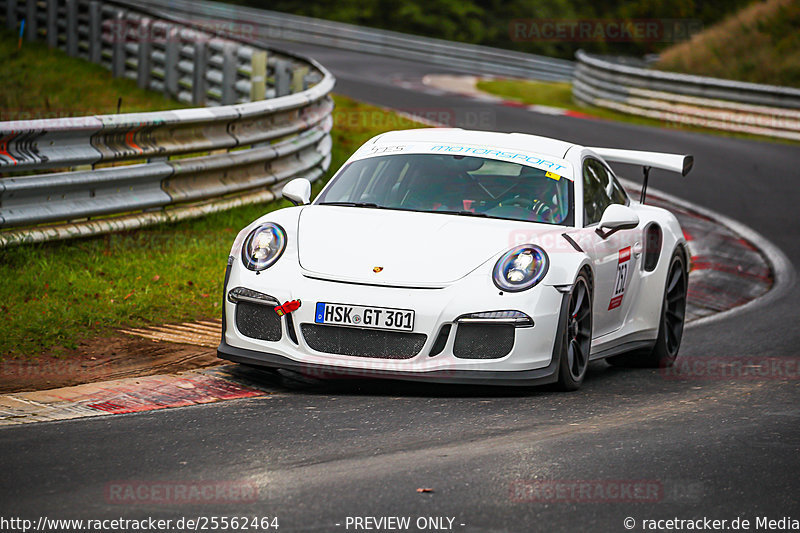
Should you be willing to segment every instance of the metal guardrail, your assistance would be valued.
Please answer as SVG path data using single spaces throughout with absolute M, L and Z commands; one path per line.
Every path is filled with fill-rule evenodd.
M 580 51 L 575 55 L 578 61 L 573 80 L 573 97 L 578 102 L 619 111 L 624 113 L 677 123 L 735 132 L 739 132 L 800 141 L 800 89 L 749 83 L 646 69 L 609 61 Z
M 148 8 L 162 16 L 171 15 L 213 25 L 229 24 L 230 31 L 249 35 L 247 39 L 264 43 L 277 40 L 313 44 L 415 61 L 463 70 L 471 74 L 514 77 L 558 81 L 570 81 L 574 67 L 571 61 L 483 46 L 459 43 L 317 19 L 205 0 L 172 0 L 166 5 L 158 0 L 121 0 L 128 5 Z
M 181 101 L 198 105 L 227 105 L 287 95 L 319 81 L 320 75 L 304 61 L 285 54 L 269 54 L 264 50 L 182 24 L 176 24 L 164 19 L 155 19 L 141 11 L 131 10 L 120 3 L 82 0 L 0 0 L 0 15 L 8 29 L 16 31 L 21 21 L 25 20 L 25 35 L 28 40 L 44 39 L 53 48 L 58 47 L 70 55 L 100 64 L 113 72 L 116 77 L 125 77 L 136 81 L 141 88 L 162 92 Z
M 0 246 L 136 228 L 149 224 L 192 217 L 245 204 L 275 199 L 274 190 L 285 180 L 301 176 L 314 180 L 325 174 L 330 162 L 333 103 L 329 95 L 336 79 L 317 62 L 284 52 L 275 53 L 98 0 L 49 0 L 45 2 L 0 0 L 0 14 L 9 28 L 25 18 L 28 39 L 42 38 L 72 55 L 105 64 L 115 75 L 136 79 L 141 87 L 158 90 L 182 100 L 206 104 L 210 107 L 159 112 L 0 122 L 0 176 L 54 169 L 53 173 L 0 178 Z

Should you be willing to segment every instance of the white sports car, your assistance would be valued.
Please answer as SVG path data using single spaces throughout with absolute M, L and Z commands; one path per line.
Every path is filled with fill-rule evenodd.
M 380 134 L 359 148 L 310 204 L 310 182 L 297 178 L 285 186 L 282 194 L 297 206 L 266 214 L 241 231 L 232 246 L 224 283 L 223 338 L 218 350 L 219 357 L 246 364 L 297 371 L 322 377 L 369 376 L 441 382 L 522 385 L 556 383 L 567 391 L 580 387 L 590 360 L 605 358 L 618 365 L 657 366 L 674 362 L 682 336 L 686 300 L 688 256 L 680 224 L 669 211 L 648 205 L 630 199 L 605 161 L 641 164 L 647 173 L 652 166 L 685 174 L 691 169 L 692 156 L 587 147 L 539 136 L 444 129 L 417 129 Z

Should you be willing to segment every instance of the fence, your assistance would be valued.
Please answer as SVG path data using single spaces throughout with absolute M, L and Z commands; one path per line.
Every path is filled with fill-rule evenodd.
M 204 0 L 171 0 L 166 4 L 158 0 L 124 0 L 125 4 L 154 10 L 161 16 L 172 16 L 219 25 L 223 21 L 242 31 L 252 34 L 251 39 L 266 42 L 275 40 L 306 43 L 415 61 L 460 70 L 469 74 L 500 76 L 559 81 L 570 81 L 575 62 L 489 47 L 448 41 L 359 26 Z
M 209 107 L 159 112 L 0 122 L 0 173 L 6 177 L 0 178 L 0 246 L 135 228 L 149 224 L 191 217 L 240 205 L 274 199 L 274 190 L 287 179 L 303 176 L 313 180 L 324 174 L 330 162 L 333 76 L 315 61 L 283 52 L 277 54 L 207 32 L 100 1 L 51 0 L 47 2 L 0 0 L 0 14 L 9 28 L 24 20 L 27 39 L 41 38 L 72 55 L 106 65 L 115 75 L 135 79 L 141 87 L 163 92 L 181 100 Z M 18 175 L 48 169 L 56 171 L 48 174 Z
M 631 114 L 672 122 L 728 131 L 761 135 L 792 140 L 800 140 L 800 89 L 749 83 L 653 70 L 625 65 L 591 56 L 580 50 L 576 56 L 578 61 L 573 82 L 573 97 L 579 102 Z

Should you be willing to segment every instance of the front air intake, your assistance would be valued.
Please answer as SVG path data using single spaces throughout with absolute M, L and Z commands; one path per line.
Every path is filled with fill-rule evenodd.
M 271 306 L 253 303 L 240 300 L 236 305 L 236 311 L 235 315 L 237 328 L 240 333 L 245 336 L 261 340 L 270 341 L 277 341 L 281 340 L 282 335 L 280 318 Z
M 515 326 L 508 324 L 492 324 L 458 323 L 453 350 L 454 357 L 465 359 L 498 359 L 504 357 L 510 353 L 513 347 L 515 338 Z
M 389 359 L 408 359 L 417 355 L 423 347 L 427 339 L 426 334 L 352 328 L 348 327 L 319 325 L 306 323 L 300 325 L 302 335 L 309 347 L 317 351 L 325 353 L 350 356 Z

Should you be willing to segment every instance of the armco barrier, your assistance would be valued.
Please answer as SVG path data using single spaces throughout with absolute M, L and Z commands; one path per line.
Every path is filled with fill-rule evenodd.
M 749 83 L 653 70 L 626 65 L 593 56 L 580 51 L 575 55 L 578 61 L 573 80 L 573 96 L 578 102 L 616 110 L 625 113 L 667 121 L 728 131 L 747 133 L 800 141 L 800 89 Z
M 131 9 L 123 4 L 97 0 L 0 0 L 0 15 L 8 29 L 16 31 L 25 19 L 25 35 L 28 40 L 43 39 L 52 47 L 57 47 L 72 55 L 103 65 L 117 76 L 135 80 L 141 88 L 161 91 L 184 102 L 199 105 L 226 105 L 287 95 L 319 81 L 321 73 L 306 62 L 291 55 L 267 52 L 231 38 L 164 19 L 155 18 L 140 10 Z
M 47 2 L 0 0 L 0 15 L 9 27 L 25 19 L 29 39 L 40 37 L 73 55 L 104 64 L 117 75 L 137 79 L 141 87 L 162 91 L 176 98 L 210 106 L 159 112 L 0 122 L 0 246 L 136 228 L 144 225 L 202 215 L 214 211 L 275 198 L 274 190 L 288 179 L 302 176 L 313 180 L 323 175 L 330 164 L 333 76 L 315 61 L 283 52 L 268 51 L 114 4 L 79 0 L 51 0 Z
M 159 0 L 122 0 L 127 5 L 151 9 L 163 17 L 172 17 L 212 24 L 228 24 L 231 31 L 248 34 L 248 40 L 266 42 L 275 40 L 315 44 L 335 48 L 374 54 L 380 56 L 398 58 L 462 70 L 470 74 L 500 76 L 559 81 L 567 81 L 571 79 L 575 62 L 490 47 L 459 43 L 342 23 L 205 0 L 171 0 L 166 4 Z

